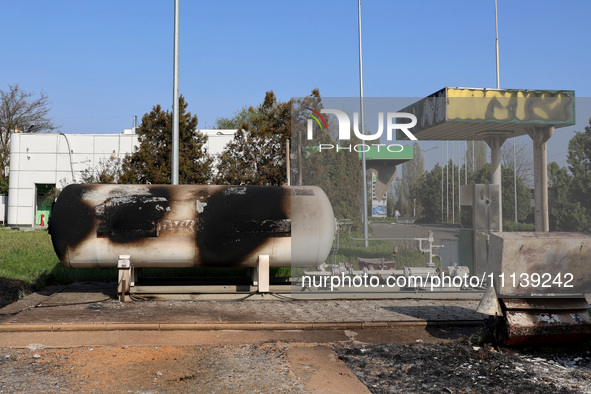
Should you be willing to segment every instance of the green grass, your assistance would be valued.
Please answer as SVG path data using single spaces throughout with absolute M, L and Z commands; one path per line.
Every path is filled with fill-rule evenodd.
M 4 229 L 0 229 L 0 277 L 5 277 L 13 279 L 21 280 L 33 285 L 44 275 L 49 274 L 59 262 L 53 250 L 49 235 L 44 231 L 19 231 Z
M 335 259 L 331 251 L 326 263 L 341 262 L 352 264 L 356 268 L 358 268 L 357 257 L 366 258 L 384 258 L 391 261 L 394 245 L 399 247 L 396 263 L 396 268 L 424 266 L 428 263 L 428 254 L 422 254 L 418 249 L 418 243 L 414 243 L 404 244 L 381 240 L 375 241 L 369 240 L 368 247 L 364 247 L 364 242 L 362 241 L 351 239 L 346 232 L 340 234 L 339 246 Z M 362 238 L 361 233 L 353 232 L 351 238 Z M 438 258 L 434 258 L 434 262 L 439 263 Z
M 26 231 L 22 230 L 18 231 L 0 227 L 0 277 L 4 277 L 23 281 L 31 285 L 37 290 L 52 284 L 66 284 L 78 281 L 116 281 L 117 276 L 115 268 L 111 270 L 95 269 L 78 269 L 68 268 L 60 264 L 51 244 L 51 238 L 46 230 Z

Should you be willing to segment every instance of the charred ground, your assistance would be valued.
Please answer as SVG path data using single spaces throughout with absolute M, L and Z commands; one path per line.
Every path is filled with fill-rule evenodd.
M 494 348 L 488 345 L 478 346 L 469 345 L 465 339 L 457 342 L 432 344 L 422 343 L 370 345 L 346 344 L 335 349 L 339 356 L 368 388 L 374 393 L 404 393 L 409 392 L 442 393 L 510 393 L 527 392 L 546 393 L 569 392 L 591 392 L 591 353 L 579 347 L 525 348 L 518 349 L 502 348 Z

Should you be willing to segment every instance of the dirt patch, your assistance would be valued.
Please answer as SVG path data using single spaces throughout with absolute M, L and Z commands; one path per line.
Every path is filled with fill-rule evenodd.
M 370 393 L 367 389 L 357 378 L 345 364 L 338 358 L 333 349 L 327 346 L 301 346 L 297 347 L 291 347 L 286 350 L 287 358 L 291 367 L 297 376 L 303 380 L 304 388 L 306 392 L 349 394 L 355 394 Z
M 29 294 L 33 292 L 33 288 L 27 283 L 23 281 L 12 279 L 4 278 L 0 277 L 0 309 L 7 305 L 17 301 L 24 295 Z
M 250 345 L 188 347 L 113 347 L 60 349 L 48 349 L 33 345 L 28 349 L 0 349 L 0 392 L 150 392 L 154 393 L 169 392 L 206 392 L 213 393 L 242 392 L 247 393 L 270 392 L 303 393 L 303 387 L 286 362 L 283 350 L 271 344 L 257 347 Z

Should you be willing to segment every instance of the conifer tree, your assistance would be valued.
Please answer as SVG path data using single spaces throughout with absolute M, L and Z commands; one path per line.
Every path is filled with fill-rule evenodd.
M 286 171 L 286 142 L 289 138 L 291 131 L 291 102 L 282 102 L 278 100 L 273 92 L 268 91 L 262 104 L 255 108 L 251 107 L 248 109 L 252 116 L 245 117 L 244 121 L 236 133 L 234 139 L 226 147 L 220 158 L 216 182 L 222 184 L 232 184 L 281 185 L 286 183 L 287 176 Z
M 139 145 L 134 152 L 123 160 L 122 167 L 122 174 L 119 179 L 119 183 L 160 184 L 171 184 L 172 148 L 172 132 L 173 114 L 169 111 L 163 111 L 160 105 L 155 105 L 151 112 L 144 115 L 140 126 L 137 131 L 139 135 Z M 205 146 L 208 138 L 196 129 L 198 121 L 197 117 L 186 111 L 187 105 L 182 95 L 179 100 L 179 184 L 207 184 L 211 179 L 213 158 L 210 157 Z

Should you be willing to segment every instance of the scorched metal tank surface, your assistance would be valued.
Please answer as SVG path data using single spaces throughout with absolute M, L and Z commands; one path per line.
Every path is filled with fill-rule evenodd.
M 118 255 L 130 255 L 133 267 L 257 267 L 258 255 L 270 255 L 270 266 L 314 266 L 324 262 L 330 251 L 335 231 L 335 219 L 330 201 L 320 188 L 311 186 L 276 187 L 268 186 L 147 185 L 121 185 L 73 184 L 63 189 L 54 205 L 50 219 L 49 230 L 55 251 L 62 264 L 69 267 L 117 267 Z

